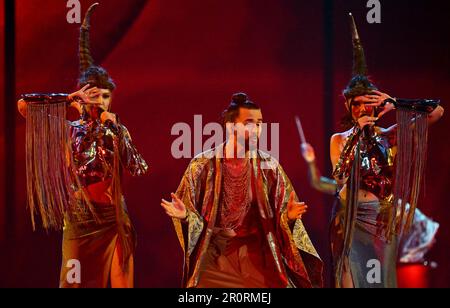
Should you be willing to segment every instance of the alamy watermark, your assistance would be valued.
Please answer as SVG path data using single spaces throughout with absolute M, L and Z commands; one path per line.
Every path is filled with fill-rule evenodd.
M 68 284 L 81 284 L 81 262 L 76 259 L 72 259 L 67 262 L 66 267 L 70 269 L 67 273 L 66 276 L 66 280 Z
M 381 4 L 379 0 L 369 0 L 367 3 L 367 8 L 369 8 L 370 9 L 367 14 L 367 21 L 369 24 L 373 24 L 375 23 L 380 24 L 381 22 Z
M 195 115 L 193 128 L 187 123 L 177 123 L 172 126 L 171 135 L 178 137 L 172 142 L 171 151 L 173 158 L 178 159 L 189 159 L 207 151 L 219 148 L 226 140 L 233 150 L 235 148 L 241 149 L 236 152 L 225 153 L 226 151 L 215 152 L 215 156 L 219 158 L 244 158 L 249 156 L 255 159 L 259 151 L 263 152 L 270 155 L 270 161 L 263 162 L 262 169 L 270 168 L 277 164 L 280 158 L 280 123 L 268 123 L 255 124 L 229 123 L 224 127 L 218 123 L 209 123 L 203 126 L 203 119 L 202 115 Z M 269 145 L 269 136 L 270 138 L 270 148 Z M 208 139 L 204 140 L 205 136 Z
M 67 21 L 70 25 L 75 23 L 80 24 L 81 22 L 81 4 L 79 0 L 68 0 L 66 6 L 69 10 L 66 16 Z
M 366 278 L 368 283 L 371 284 L 381 284 L 382 282 L 382 275 L 381 262 L 376 259 L 372 259 L 368 261 L 366 266 L 369 270 L 367 273 Z
M 73 23 L 81 24 L 81 5 L 80 0 L 67 0 L 66 6 L 69 10 L 66 17 L 68 24 L 75 24 Z M 370 9 L 367 15 L 367 22 L 371 24 L 377 23 L 381 23 L 381 2 L 378 0 L 368 0 L 366 7 Z

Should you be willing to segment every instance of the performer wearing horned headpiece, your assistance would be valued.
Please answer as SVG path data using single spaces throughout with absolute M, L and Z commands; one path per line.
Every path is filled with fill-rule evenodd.
M 121 123 L 117 115 L 111 112 L 112 94 L 116 86 L 104 68 L 94 65 L 89 48 L 89 39 L 90 17 L 97 4 L 93 4 L 89 9 L 80 30 L 80 73 L 79 86 L 81 90 L 69 95 L 25 95 L 18 103 L 19 110 L 27 120 L 27 183 L 29 204 L 34 227 L 36 213 L 41 219 L 45 229 L 63 229 L 62 264 L 60 279 L 60 287 L 129 287 L 133 286 L 135 235 L 121 190 L 121 175 L 123 167 L 133 175 L 142 175 L 147 172 L 148 166 L 133 144 L 129 132 Z M 80 113 L 78 121 L 70 122 L 66 120 L 68 106 L 73 107 Z M 77 265 L 80 271 L 78 276 L 72 267 Z
M 331 162 L 335 166 L 333 175 L 340 187 L 339 196 L 341 201 L 332 224 L 331 237 L 336 283 L 336 287 L 396 287 L 397 239 L 405 232 L 409 232 L 414 216 L 425 167 L 428 126 L 442 117 L 443 110 L 438 101 L 394 99 L 378 90 L 368 77 L 364 53 L 354 19 L 350 16 L 353 35 L 354 63 L 353 76 L 344 92 L 348 114 L 347 118 L 351 128 L 345 132 L 336 134 L 331 139 Z M 375 123 L 383 116 L 396 108 L 397 113 L 397 124 L 387 129 L 379 127 Z M 370 270 L 379 267 L 378 273 Z
M 411 264 L 426 263 L 425 256 L 429 252 L 436 242 L 436 236 L 439 228 L 439 224 L 428 217 L 416 207 L 413 224 L 410 230 L 403 233 L 399 240 L 398 253 L 398 264 L 404 265 Z M 300 119 L 296 117 L 301 142 L 301 151 L 308 168 L 308 177 L 310 185 L 316 190 L 326 194 L 337 196 L 340 188 L 336 180 L 323 176 L 320 171 L 316 158 L 315 151 L 311 144 L 307 142 L 304 134 Z M 336 199 L 335 205 L 339 205 L 339 200 Z

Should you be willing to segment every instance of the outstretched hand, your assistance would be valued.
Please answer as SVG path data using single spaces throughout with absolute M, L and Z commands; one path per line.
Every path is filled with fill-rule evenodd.
M 165 210 L 167 215 L 173 218 L 184 220 L 187 218 L 187 210 L 185 205 L 173 192 L 171 195 L 172 198 L 172 202 L 167 201 L 164 199 L 162 199 L 161 205 L 164 209 Z

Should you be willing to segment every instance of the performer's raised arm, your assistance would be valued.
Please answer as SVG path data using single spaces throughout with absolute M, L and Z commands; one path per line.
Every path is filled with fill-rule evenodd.
M 386 114 L 394 110 L 398 107 L 406 109 L 416 110 L 421 111 L 428 112 L 428 125 L 431 125 L 437 122 L 443 117 L 445 109 L 440 105 L 438 101 L 428 100 L 408 100 L 392 98 L 391 96 L 385 93 L 381 92 L 377 90 L 373 90 L 371 94 L 364 96 L 368 98 L 366 105 L 369 108 L 376 108 L 378 113 L 378 118 L 382 117 Z M 387 129 L 388 132 L 395 132 L 399 124 L 395 124 Z M 414 118 L 412 125 L 414 125 L 415 120 Z
M 337 187 L 337 183 L 335 180 L 322 176 L 320 171 L 317 166 L 314 148 L 308 143 L 301 144 L 302 155 L 306 162 L 308 167 L 308 173 L 310 185 L 317 190 L 324 193 L 332 195 L 336 193 Z
M 100 90 L 97 87 L 89 88 L 91 86 L 88 84 L 83 87 L 77 91 L 70 94 L 57 94 L 58 96 L 62 96 L 66 97 L 67 108 L 73 108 L 81 115 L 83 112 L 83 105 L 99 105 L 93 98 L 97 96 Z M 18 111 L 25 119 L 27 116 L 28 103 L 27 100 L 32 101 L 33 98 L 37 98 L 38 95 L 42 97 L 38 99 L 44 100 L 47 95 L 43 94 L 42 95 L 36 94 L 32 94 L 30 95 L 26 95 L 21 99 L 17 102 Z M 51 97 L 51 93 L 48 96 L 47 102 L 50 103 Z

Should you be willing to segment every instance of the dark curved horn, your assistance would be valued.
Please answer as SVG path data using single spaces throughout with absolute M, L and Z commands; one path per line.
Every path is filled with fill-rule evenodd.
M 95 9 L 100 3 L 95 3 L 89 7 L 86 13 L 85 18 L 80 29 L 79 49 L 80 67 L 80 74 L 87 70 L 91 66 L 92 66 L 94 62 L 90 50 L 90 42 L 89 35 L 90 25 L 90 21 L 92 14 Z
M 364 51 L 354 18 L 352 14 L 353 13 L 349 13 L 351 29 L 352 31 L 353 53 L 353 76 L 361 75 L 366 76 L 368 72 L 365 55 Z

